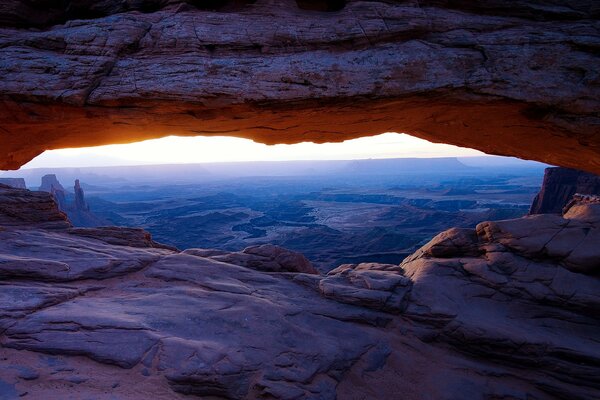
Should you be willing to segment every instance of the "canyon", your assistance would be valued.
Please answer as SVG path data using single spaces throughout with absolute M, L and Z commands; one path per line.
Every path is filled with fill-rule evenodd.
M 427 159 L 414 158 L 369 160 L 208 163 L 198 164 L 87 168 L 27 169 L 5 175 L 23 177 L 31 188 L 38 188 L 52 194 L 50 180 L 57 188 L 63 182 L 81 181 L 80 194 L 85 189 L 84 207 L 76 207 L 75 188 L 53 193 L 60 210 L 65 212 L 75 227 L 119 226 L 144 228 L 160 242 L 182 249 L 197 247 L 234 251 L 255 245 L 275 244 L 304 254 L 320 271 L 326 272 L 344 263 L 377 262 L 397 264 L 440 232 L 453 227 L 471 227 L 482 221 L 516 218 L 526 214 L 541 185 L 544 164 L 489 157 Z
M 600 198 L 597 193 L 600 168 L 600 4 L 593 0 L 409 0 L 405 1 L 361 0 L 210 0 L 7 0 L 0 3 L 0 169 L 17 169 L 45 150 L 130 142 L 172 135 L 240 136 L 268 144 L 337 141 L 386 132 L 403 132 L 425 139 L 566 167 L 547 170 L 541 190 L 530 206 L 521 202 L 530 195 L 522 181 L 499 195 L 493 189 L 484 194 L 502 206 L 518 198 L 517 207 L 493 213 L 465 203 L 461 191 L 445 187 L 429 191 L 428 206 L 457 208 L 463 222 L 447 230 L 439 208 L 423 218 L 406 188 L 390 185 L 378 193 L 337 192 L 325 188 L 280 211 L 259 205 L 239 213 L 233 237 L 270 235 L 281 220 L 263 230 L 264 217 L 277 216 L 284 222 L 355 221 L 395 203 L 383 219 L 429 224 L 428 236 L 393 249 L 403 257 L 392 261 L 374 260 L 367 244 L 351 249 L 356 259 L 314 258 L 280 243 L 256 243 L 223 249 L 191 245 L 183 224 L 168 224 L 174 209 L 104 215 L 100 218 L 146 218 L 157 235 L 136 227 L 103 226 L 105 221 L 82 221 L 103 204 L 88 194 L 98 189 L 76 180 L 72 194 L 50 176 L 42 184 L 44 191 L 27 191 L 23 179 L 0 179 L 0 399 L 266 399 L 595 399 L 600 398 Z M 201 227 L 207 220 L 183 207 L 178 218 Z M 364 214 L 351 214 L 339 204 L 371 201 Z M 210 205 L 207 199 L 181 198 L 181 190 L 166 200 Z M 179 236 L 185 246 L 161 242 L 164 232 Z M 216 195 L 212 202 L 239 205 L 239 199 Z M 309 201 L 330 212 L 306 211 Z M 491 216 L 488 221 L 475 220 L 473 212 Z M 360 179 L 355 169 L 348 171 L 348 181 Z M 303 237 L 295 243 L 312 248 Z M 482 189 L 473 181 L 469 190 Z
M 391 398 L 401 392 L 406 399 L 441 398 L 590 399 L 600 395 L 596 377 L 600 367 L 599 325 L 600 287 L 600 199 L 594 195 L 578 197 L 563 214 L 539 214 L 511 220 L 479 223 L 476 228 L 454 228 L 440 234 L 400 264 L 362 263 L 341 265 L 325 274 L 319 273 L 303 255 L 275 246 L 260 246 L 235 252 L 200 249 L 178 250 L 155 242 L 144 230 L 127 228 L 74 228 L 49 194 L 4 186 L 0 186 L 0 391 L 4 399 L 30 398 L 61 399 L 99 398 L 172 399 L 193 395 L 210 398 L 344 399 Z

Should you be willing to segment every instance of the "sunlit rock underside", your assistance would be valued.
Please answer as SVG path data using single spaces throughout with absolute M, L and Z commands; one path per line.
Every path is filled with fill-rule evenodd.
M 600 173 L 600 56 L 599 2 L 591 0 L 552 1 L 536 0 L 450 2 L 429 0 L 409 1 L 228 1 L 170 0 L 37 2 L 10 0 L 0 3 L 0 168 L 16 168 L 47 149 L 129 142 L 168 135 L 234 135 L 271 143 L 335 141 L 390 131 L 403 132 L 434 141 L 481 149 L 489 153 L 511 155 Z
M 237 253 L 203 249 L 180 251 L 153 242 L 146 231 L 120 228 L 72 228 L 47 193 L 0 186 L 0 393 L 3 399 L 181 399 L 189 397 L 229 399 L 396 399 L 400 393 L 402 399 L 600 399 L 600 345 L 598 341 L 600 296 L 600 198 L 586 195 L 573 203 L 564 215 L 536 215 L 513 220 L 480 223 L 476 229 L 453 229 L 443 232 L 400 265 L 369 263 L 341 265 L 323 277 L 301 255 L 276 246 L 256 246 Z

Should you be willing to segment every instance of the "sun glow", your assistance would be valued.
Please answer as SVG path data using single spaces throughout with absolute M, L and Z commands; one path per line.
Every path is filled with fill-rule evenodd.
M 476 156 L 485 154 L 478 151 L 444 144 L 436 144 L 404 134 L 387 133 L 379 135 L 350 140 L 339 143 L 316 144 L 307 142 L 290 145 L 267 145 L 244 139 L 229 137 L 177 137 L 173 136 L 129 144 L 55 150 L 47 151 L 21 168 L 64 167 L 159 164 L 252 161 L 319 160 L 334 160 L 376 158 L 428 157 L 453 157 Z

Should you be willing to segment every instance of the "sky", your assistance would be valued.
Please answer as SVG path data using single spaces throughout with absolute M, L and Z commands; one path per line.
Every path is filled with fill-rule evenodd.
M 445 144 L 436 144 L 404 134 L 392 133 L 385 133 L 380 135 L 350 140 L 340 143 L 317 144 L 308 142 L 291 145 L 265 145 L 246 139 L 227 137 L 168 137 L 123 145 L 113 145 L 83 148 L 53 150 L 47 151 L 22 167 L 22 169 L 38 168 L 116 166 L 154 164 L 199 163 L 248 161 L 322 160 L 332 160 L 417 157 L 421 158 L 444 157 L 457 157 L 480 156 L 485 154 L 478 151 Z

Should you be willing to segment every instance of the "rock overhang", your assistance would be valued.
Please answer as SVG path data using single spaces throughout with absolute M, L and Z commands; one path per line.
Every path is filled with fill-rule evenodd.
M 516 156 L 600 173 L 600 76 L 597 70 L 600 41 L 599 7 L 592 2 L 513 1 L 510 7 L 502 2 L 410 2 L 350 1 L 333 11 L 306 10 L 293 1 L 223 2 L 224 8 L 179 1 L 163 1 L 154 8 L 143 8 L 151 2 L 74 2 L 80 7 L 104 7 L 105 12 L 46 26 L 38 23 L 31 9 L 20 16 L 26 22 L 9 27 L 11 5 L 24 7 L 25 1 L 15 0 L 0 8 L 0 72 L 0 168 L 16 168 L 47 149 L 130 142 L 170 135 L 224 135 L 244 137 L 270 144 L 337 141 L 391 131 L 402 132 L 430 140 L 479 149 L 487 153 Z

